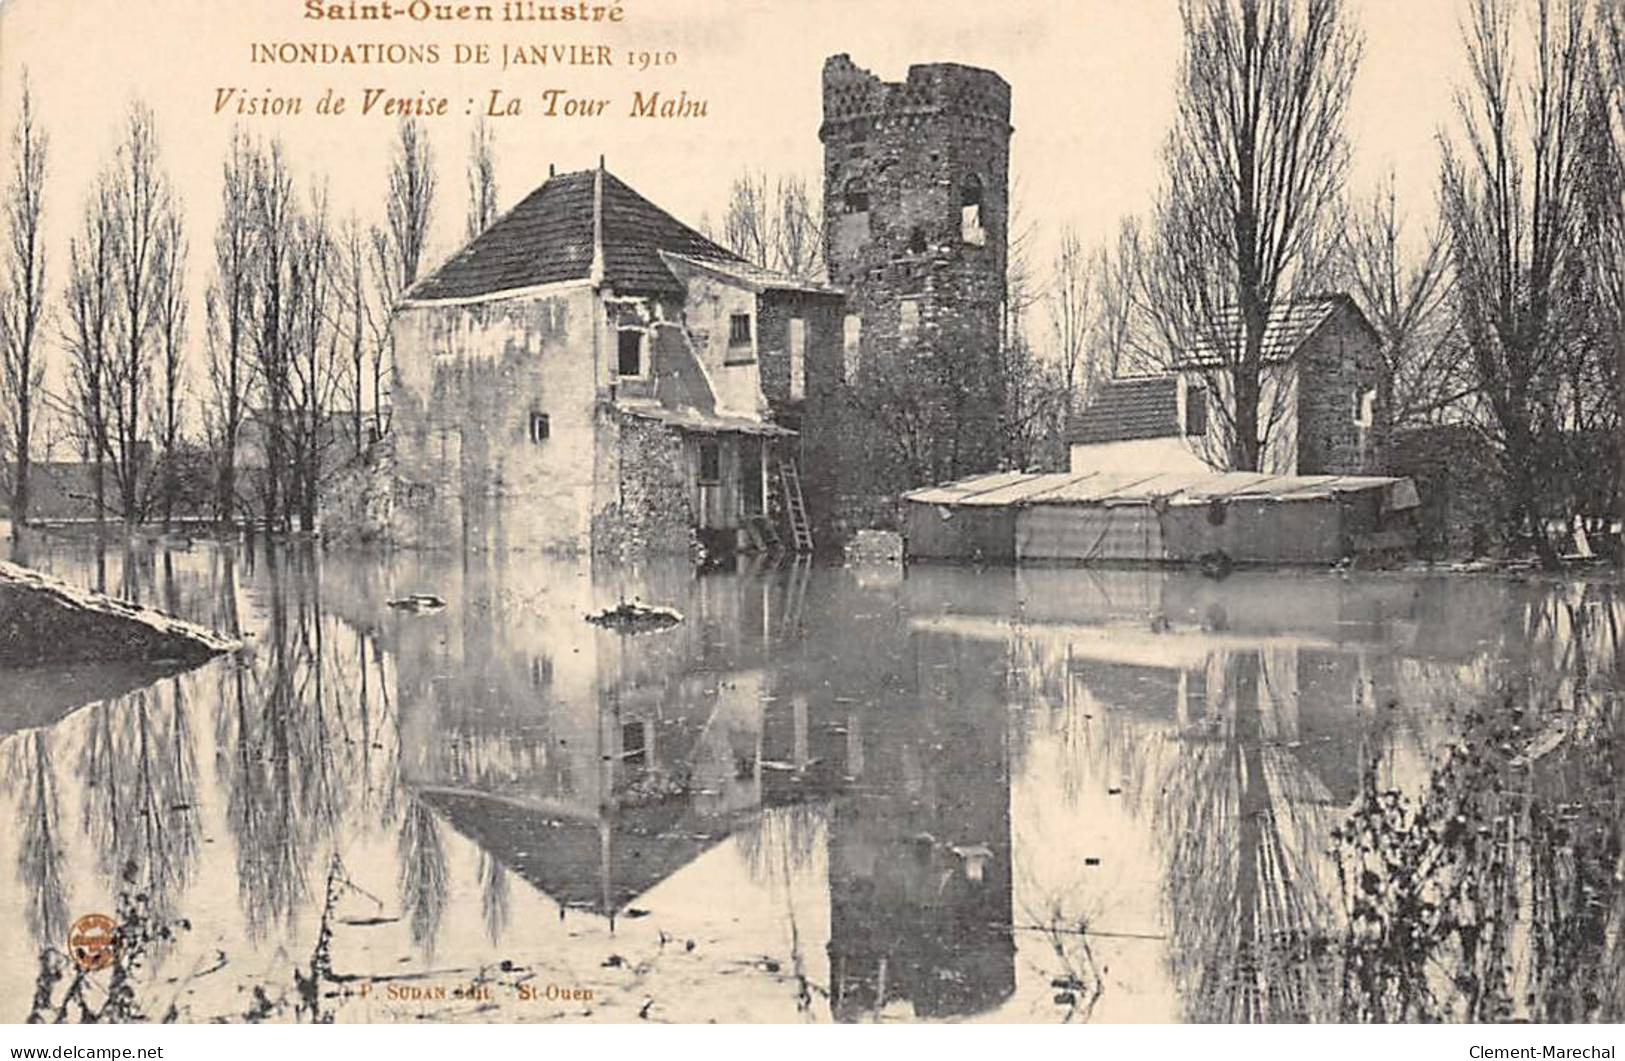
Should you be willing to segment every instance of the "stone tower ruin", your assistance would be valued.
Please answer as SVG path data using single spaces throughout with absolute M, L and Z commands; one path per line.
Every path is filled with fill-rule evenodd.
M 1002 455 L 997 420 L 1004 396 L 999 351 L 1006 292 L 1009 205 L 1010 85 L 994 72 L 951 63 L 913 65 L 901 83 L 887 83 L 841 54 L 827 59 L 823 72 L 823 110 L 825 251 L 831 283 L 847 292 L 844 374 L 849 400 L 846 449 L 835 485 L 838 519 L 849 527 L 886 522 L 883 500 L 910 486 L 991 470 Z

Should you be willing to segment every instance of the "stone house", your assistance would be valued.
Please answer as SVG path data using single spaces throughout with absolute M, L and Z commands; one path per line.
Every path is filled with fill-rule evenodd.
M 1263 344 L 1264 368 L 1259 418 L 1264 445 L 1259 470 L 1283 475 L 1364 474 L 1374 471 L 1377 459 L 1372 437 L 1380 364 L 1380 338 L 1352 298 L 1341 294 L 1294 300 L 1277 307 L 1268 323 Z M 1227 466 L 1216 403 L 1233 402 L 1228 374 L 1216 347 L 1199 347 L 1171 358 L 1171 369 L 1152 374 L 1126 375 L 1103 382 L 1069 427 L 1070 470 L 1074 472 L 1200 473 Z M 1233 317 L 1215 331 L 1239 344 L 1239 317 Z
M 810 397 L 833 387 L 842 354 L 842 294 L 828 287 L 754 267 L 660 209 L 600 166 L 595 170 L 555 175 L 408 294 L 392 319 L 398 373 L 394 389 L 395 489 L 391 536 L 406 546 L 623 555 L 686 552 L 697 537 L 713 549 L 730 550 L 771 536 L 781 461 L 823 460 L 819 442 L 798 434 Z M 828 499 L 811 489 L 805 501 L 814 523 L 827 519 Z

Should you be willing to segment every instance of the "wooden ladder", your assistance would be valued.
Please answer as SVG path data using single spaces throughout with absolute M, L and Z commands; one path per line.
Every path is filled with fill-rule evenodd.
M 814 550 L 814 543 L 798 469 L 793 458 L 781 457 L 779 463 L 780 476 L 784 492 L 785 508 L 795 550 L 798 555 L 811 555 Z

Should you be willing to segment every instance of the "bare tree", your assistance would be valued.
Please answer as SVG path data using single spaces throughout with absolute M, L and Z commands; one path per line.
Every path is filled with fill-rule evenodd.
M 1146 309 L 1140 298 L 1143 254 L 1141 225 L 1138 218 L 1126 217 L 1120 223 L 1115 243 L 1098 249 L 1094 261 L 1096 311 L 1091 339 L 1092 360 L 1098 372 L 1108 378 L 1136 371 L 1145 366 L 1156 367 L 1163 358 L 1146 356 L 1148 327 Z
M 1563 416 L 1562 360 L 1568 336 L 1562 308 L 1565 279 L 1575 263 L 1581 154 L 1579 147 L 1590 39 L 1584 0 L 1534 0 L 1533 68 L 1520 75 L 1513 24 L 1525 5 L 1518 0 L 1474 0 L 1465 33 L 1470 79 L 1458 97 L 1459 141 L 1444 140 L 1441 199 L 1454 257 L 1457 302 L 1463 336 L 1499 449 L 1508 491 L 1506 530 L 1511 537 L 1530 532 L 1543 561 L 1555 564 L 1555 552 L 1545 533 L 1544 503 L 1551 501 L 1541 450 L 1556 440 Z
M 1448 411 L 1459 407 L 1474 391 L 1454 320 L 1454 291 L 1446 236 L 1442 226 L 1432 227 L 1414 247 L 1408 243 L 1399 209 L 1393 176 L 1352 216 L 1342 246 L 1342 271 L 1358 304 L 1381 337 L 1380 360 L 1373 428 L 1376 450 L 1384 464 L 1388 461 L 1398 432 L 1436 421 Z
M 1625 369 L 1625 1 L 1603 0 L 1599 8 L 1598 59 L 1592 70 L 1592 127 L 1595 134 L 1589 143 L 1587 192 L 1592 208 L 1589 228 L 1595 247 L 1590 257 L 1594 275 L 1592 286 L 1598 297 L 1602 342 L 1606 344 L 1613 369 L 1616 431 L 1614 465 L 1625 471 Z M 1616 487 L 1614 517 L 1625 516 L 1625 490 Z
M 1284 415 L 1276 396 L 1285 388 L 1268 386 L 1264 339 L 1272 312 L 1317 284 L 1345 177 L 1348 149 L 1344 129 L 1347 102 L 1361 54 L 1361 41 L 1340 0 L 1181 0 L 1184 44 L 1175 124 L 1164 151 L 1166 175 L 1158 195 L 1146 269 L 1146 300 L 1169 365 L 1205 376 L 1224 464 L 1255 471 Z
M 46 312 L 46 257 L 42 231 L 48 140 L 37 119 L 31 87 L 25 72 L 22 84 L 19 114 L 10 139 L 10 171 L 4 193 L 4 214 L 8 235 L 5 251 L 5 275 L 0 281 L 0 423 L 9 444 L 0 443 L 0 480 L 5 477 L 8 451 L 13 466 L 11 508 L 14 531 L 27 523 L 30 510 L 30 471 L 33 438 L 44 379 L 45 359 L 37 340 Z
M 360 456 L 367 447 L 366 399 L 368 357 L 378 337 L 368 280 L 368 262 L 367 247 L 359 219 L 352 215 L 345 223 L 338 238 L 339 279 L 342 318 L 337 325 L 349 349 L 348 375 L 352 443 L 355 454 Z
M 264 443 L 265 477 L 261 490 L 265 527 L 274 532 L 288 528 L 288 510 L 284 507 L 288 448 L 288 416 L 293 324 L 298 307 L 293 276 L 298 210 L 297 199 L 281 143 L 274 140 L 268 149 L 256 151 L 253 166 L 253 216 L 257 296 L 253 326 L 255 379 L 261 404 L 254 414 Z
M 252 324 L 256 317 L 255 150 L 240 130 L 234 134 L 222 168 L 221 211 L 214 238 L 215 269 L 206 294 L 208 376 L 212 401 L 208 415 L 216 463 L 216 515 L 229 527 L 234 526 L 237 512 L 237 457 L 243 426 L 247 417 L 250 385 L 253 377 Z
M 106 519 L 106 467 L 110 449 L 109 388 L 115 273 L 112 191 L 105 177 L 98 180 L 85 204 L 81 231 L 70 242 L 70 270 L 65 299 L 67 321 L 63 333 L 63 342 L 70 355 L 70 396 L 63 404 L 64 418 L 75 427 L 83 454 L 91 464 L 94 512 L 98 525 Z
M 371 370 L 374 428 L 381 437 L 388 430 L 386 394 L 393 369 L 393 352 L 387 321 L 397 303 L 417 280 L 425 253 L 437 187 L 432 147 L 422 126 L 411 120 L 400 123 L 389 170 L 385 225 L 372 230 L 372 270 L 376 304 L 380 308 L 375 327 L 380 339 L 374 343 Z
M 182 218 L 172 203 L 160 221 L 154 278 L 155 326 L 161 359 L 162 381 L 162 413 L 158 428 L 162 444 L 160 459 L 160 496 L 165 530 L 171 526 L 178 486 L 178 444 L 180 437 L 182 404 L 186 387 L 185 349 L 188 331 L 189 295 L 187 288 L 187 261 L 189 252 Z
M 806 179 L 793 175 L 771 178 L 764 172 L 744 171 L 731 184 L 720 243 L 753 264 L 805 279 L 816 279 L 823 271 L 823 231 L 817 214 L 813 209 Z
M 467 169 L 468 205 L 466 236 L 470 242 L 479 236 L 496 220 L 498 192 L 495 173 L 494 137 L 488 121 L 481 117 L 471 137 L 470 152 Z
M 117 349 L 108 378 L 112 412 L 111 462 L 120 492 L 121 514 L 127 523 L 141 519 L 143 502 L 142 489 L 149 442 L 142 435 L 151 425 L 147 390 L 152 374 L 153 337 L 160 299 L 157 288 L 163 227 L 171 207 L 169 184 L 160 167 L 153 115 L 145 105 L 136 103 L 128 115 L 125 139 L 119 147 L 111 177 L 115 292 L 112 320 Z
M 334 400 L 343 380 L 338 351 L 340 335 L 332 309 L 340 304 L 335 267 L 337 258 L 326 191 L 318 187 L 299 218 L 290 276 L 292 298 L 297 308 L 292 319 L 293 326 L 289 392 L 291 418 L 290 449 L 292 478 L 290 504 L 297 512 L 300 529 L 309 533 L 316 529 L 324 458 L 330 442 L 328 428 Z
M 1097 309 L 1093 263 L 1075 229 L 1067 225 L 1062 231 L 1052 267 L 1052 276 L 1048 307 L 1057 360 L 1068 407 L 1074 405 L 1095 374 L 1090 363 L 1091 346 Z
M 824 273 L 823 253 L 824 239 L 820 212 L 814 209 L 806 180 L 800 176 L 786 176 L 777 184 L 776 268 L 789 275 L 804 279 L 815 279 Z

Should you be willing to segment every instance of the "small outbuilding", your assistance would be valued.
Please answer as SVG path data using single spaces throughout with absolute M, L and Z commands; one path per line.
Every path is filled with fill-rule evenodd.
M 1411 516 L 1419 505 L 1418 493 L 1409 479 L 1359 476 L 1292 476 L 1245 472 L 1166 473 L 1134 476 L 1082 473 L 1035 474 L 1006 472 L 923 489 L 905 495 L 906 551 L 909 558 L 1012 563 L 1061 563 L 1321 565 L 1372 553 L 1407 553 L 1415 542 Z

